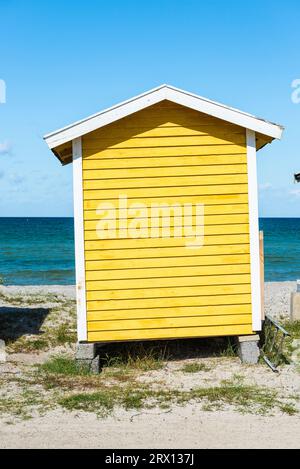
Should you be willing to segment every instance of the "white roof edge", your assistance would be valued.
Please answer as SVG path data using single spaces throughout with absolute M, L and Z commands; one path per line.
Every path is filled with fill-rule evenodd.
M 50 149 L 52 149 L 62 144 L 84 135 L 110 123 L 164 100 L 168 100 L 195 110 L 218 118 L 276 139 L 280 139 L 283 131 L 283 127 L 277 124 L 272 123 L 239 110 L 177 88 L 164 84 L 95 114 L 44 136 L 44 138 Z

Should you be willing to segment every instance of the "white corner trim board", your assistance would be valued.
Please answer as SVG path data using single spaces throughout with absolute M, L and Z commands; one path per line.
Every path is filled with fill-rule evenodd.
M 261 331 L 261 294 L 260 271 L 259 233 L 258 214 L 258 199 L 257 176 L 256 151 L 256 141 L 255 134 L 252 130 L 246 129 L 247 155 L 248 177 L 248 196 L 249 212 L 250 246 L 251 280 L 251 292 L 252 314 L 252 323 L 253 331 Z
M 73 159 L 73 190 L 74 212 L 75 245 L 75 257 L 76 279 L 77 320 L 78 341 L 87 341 L 87 326 L 86 303 L 85 263 L 84 236 L 83 207 L 82 154 L 82 138 L 77 138 L 72 141 Z
M 44 138 L 50 149 L 52 149 L 120 119 L 164 100 L 168 100 L 178 104 L 215 117 L 254 131 L 270 137 L 280 139 L 282 135 L 283 129 L 280 125 L 274 124 L 241 111 L 176 88 L 169 85 L 161 85 L 161 86 L 114 106 L 68 126 L 46 135 Z

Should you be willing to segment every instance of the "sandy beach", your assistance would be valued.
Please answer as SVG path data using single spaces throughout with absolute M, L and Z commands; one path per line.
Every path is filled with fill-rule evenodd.
M 282 364 L 278 373 L 274 373 L 264 364 L 253 366 L 242 365 L 237 356 L 217 340 L 212 350 L 206 341 L 187 342 L 176 341 L 177 345 L 171 349 L 170 355 L 160 362 L 149 359 L 127 363 L 125 368 L 116 363 L 107 363 L 99 377 L 63 376 L 50 369 L 37 367 L 49 362 L 53 356 L 73 356 L 76 338 L 75 297 L 75 286 L 56 286 L 8 287 L 0 286 L 0 309 L 1 333 L 7 341 L 7 362 L 0 364 L 0 448 L 230 448 L 298 448 L 300 427 L 299 407 L 300 375 L 296 363 Z M 165 402 L 139 408 L 135 403 L 127 404 L 118 396 L 120 403 L 112 407 L 106 415 L 99 415 L 95 409 L 70 406 L 70 399 L 76 390 L 78 394 L 107 390 L 107 384 L 123 388 L 133 384 L 137 390 L 141 388 L 144 392 L 168 392 L 171 403 Z M 272 282 L 265 285 L 265 312 L 285 322 L 289 317 L 290 292 L 296 289 L 296 282 Z M 224 395 L 215 398 L 215 389 L 224 391 Z M 199 399 L 199 386 L 203 395 Z
M 265 313 L 273 317 L 278 319 L 283 318 L 288 318 L 290 314 L 290 302 L 291 292 L 296 290 L 296 282 L 290 281 L 283 282 L 265 282 Z
M 154 413 L 144 413 L 134 416 L 127 412 L 101 420 L 90 414 L 70 415 L 59 412 L 49 414 L 45 417 L 33 419 L 35 421 L 18 423 L 9 427 L 2 425 L 0 432 L 0 448 L 81 448 L 128 449 L 132 448 L 151 449 L 175 448 L 184 449 L 192 448 L 196 449 L 235 448 L 243 449 L 262 448 L 268 449 L 279 448 L 299 448 L 299 437 L 300 423 L 298 417 L 261 417 L 240 415 L 229 411 L 212 413 L 202 412 L 196 406 L 190 405 L 184 408 L 174 408 L 171 413 L 158 412 Z

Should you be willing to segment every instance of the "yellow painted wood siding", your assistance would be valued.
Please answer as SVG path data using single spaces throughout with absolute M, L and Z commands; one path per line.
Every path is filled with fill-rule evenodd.
M 246 140 L 245 129 L 166 101 L 116 122 L 83 137 L 83 177 L 87 316 L 88 341 L 134 340 L 245 334 L 252 333 L 247 172 Z M 204 246 L 199 249 L 186 248 L 186 239 L 162 236 L 133 239 L 127 236 L 126 230 L 118 225 L 116 233 L 110 228 L 110 239 L 99 239 L 97 228 L 99 217 L 96 211 L 102 202 L 117 205 L 119 195 L 126 195 L 129 203 L 145 203 L 148 207 L 173 204 L 204 204 Z M 180 217 L 171 218 L 170 234 L 179 226 Z M 157 227 L 161 222 L 162 218 L 157 220 Z

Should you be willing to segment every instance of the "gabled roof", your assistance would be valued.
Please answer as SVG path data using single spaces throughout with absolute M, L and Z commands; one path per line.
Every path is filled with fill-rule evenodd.
M 100 112 L 46 135 L 44 138 L 50 149 L 63 161 L 58 146 L 63 151 L 65 144 L 77 138 L 111 123 L 162 101 L 167 100 L 175 103 L 206 114 L 254 131 L 262 135 L 269 137 L 269 141 L 273 139 L 280 139 L 283 131 L 283 127 L 277 124 L 272 123 L 244 112 L 207 99 L 165 84 L 160 86 Z

